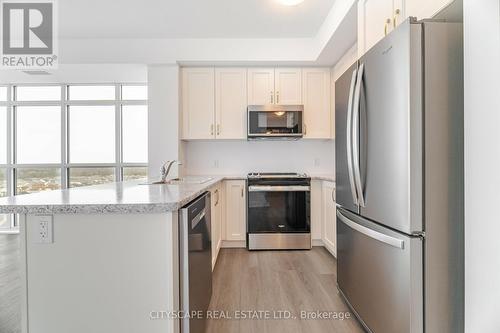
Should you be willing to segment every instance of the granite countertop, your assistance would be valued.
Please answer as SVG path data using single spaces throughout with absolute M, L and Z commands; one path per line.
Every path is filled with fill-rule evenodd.
M 214 185 L 222 181 L 225 177 L 215 176 L 206 176 L 213 178 L 202 184 L 185 183 L 177 185 L 155 184 L 145 185 L 143 181 L 135 181 L 119 182 L 85 187 L 50 191 L 4 198 L 0 198 L 0 213 L 33 214 L 89 214 L 112 213 L 160 213 L 178 210 Z
M 329 181 L 335 183 L 335 175 L 333 174 L 313 174 L 309 176 L 314 180 L 318 180 Z
M 134 181 L 120 182 L 77 188 L 50 191 L 4 198 L 0 198 L 0 214 L 91 214 L 114 213 L 158 213 L 176 211 L 216 184 L 224 180 L 245 180 L 247 175 L 228 175 L 226 176 L 205 176 L 212 178 L 203 184 L 189 183 L 183 183 L 175 185 L 157 184 L 147 184 L 143 181 Z M 334 175 L 311 175 L 311 179 L 330 181 L 334 180 Z

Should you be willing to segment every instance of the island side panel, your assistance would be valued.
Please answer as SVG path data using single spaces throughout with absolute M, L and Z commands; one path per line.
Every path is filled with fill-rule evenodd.
M 68 214 L 53 216 L 53 244 L 38 243 L 38 216 L 28 215 L 21 218 L 22 246 L 22 257 L 26 282 L 23 287 L 25 300 L 23 308 L 23 333 L 38 333 L 46 332 L 57 333 L 76 333 L 143 332 L 154 333 L 179 332 L 179 321 L 172 319 L 158 319 L 157 311 L 177 311 L 179 307 L 179 263 L 178 240 L 178 212 L 169 212 L 161 214 L 98 214 L 94 215 Z

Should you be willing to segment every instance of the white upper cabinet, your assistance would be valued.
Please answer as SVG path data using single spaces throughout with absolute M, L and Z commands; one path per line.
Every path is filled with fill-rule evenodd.
M 272 104 L 275 102 L 274 77 L 274 68 L 248 68 L 248 105 L 255 105 Z
M 281 105 L 295 105 L 302 104 L 302 87 L 301 68 L 275 68 L 275 98 L 274 103 Z
M 182 79 L 182 138 L 187 139 L 210 139 L 214 138 L 215 132 L 214 116 L 215 106 L 215 87 L 214 68 L 182 68 Z
M 446 8 L 446 7 L 454 2 L 454 0 L 406 0 L 406 10 L 410 17 L 411 16 L 417 17 L 417 19 L 431 18 L 437 14 L 442 10 Z
M 375 44 L 394 29 L 399 24 L 404 20 L 404 0 L 359 0 L 358 5 L 358 55 L 361 56 Z
M 247 105 L 277 104 L 282 105 L 297 105 L 304 104 L 304 122 L 305 138 L 318 139 L 327 139 L 332 138 L 332 134 L 331 85 L 330 70 L 326 68 L 233 68 L 227 67 L 211 68 L 192 67 L 181 69 L 181 100 L 182 140 L 223 139 L 247 139 Z
M 330 100 L 331 85 L 330 80 L 331 76 L 329 68 L 302 68 L 302 84 L 303 88 L 302 92 L 304 108 L 304 112 L 305 138 L 331 138 L 332 134 L 332 123 L 331 118 L 332 116 Z
M 215 68 L 215 117 L 216 123 L 215 128 L 216 138 L 221 139 L 246 139 L 247 86 L 247 68 Z
M 437 14 L 442 10 L 454 2 L 454 0 L 358 0 L 358 56 L 360 57 L 382 38 L 389 33 L 408 17 L 415 17 L 419 20 L 431 18 Z
M 248 68 L 248 105 L 278 104 L 283 105 L 291 105 L 302 104 L 302 85 L 301 68 Z

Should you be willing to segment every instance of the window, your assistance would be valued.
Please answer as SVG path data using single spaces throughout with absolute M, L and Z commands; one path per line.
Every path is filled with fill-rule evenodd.
M 30 164 L 61 163 L 61 108 L 57 106 L 20 106 L 16 108 L 16 163 L 21 164 Z
M 93 185 L 122 180 L 139 180 L 147 177 L 147 86 L 139 84 L 75 85 L 31 85 L 0 86 L 0 196 L 32 193 L 63 188 Z M 0 215 L 0 232 L 17 228 L 16 219 L 9 215 Z
M 16 171 L 16 194 L 27 194 L 57 189 L 61 189 L 61 169 L 57 168 L 18 168 Z
M 61 101 L 61 86 L 20 86 L 16 88 L 16 101 Z
M 147 153 L 148 141 L 147 106 L 143 105 L 124 105 L 122 108 L 122 118 L 123 123 L 122 127 L 123 135 L 123 161 L 131 163 L 146 163 L 148 158 Z
M 2 164 L 6 164 L 7 162 L 7 146 L 8 146 L 7 142 L 8 134 L 7 136 L 8 130 L 7 132 L 8 127 L 7 126 L 8 122 L 7 117 L 7 108 L 4 106 L 0 106 L 0 165 Z
M 108 168 L 73 168 L 69 170 L 70 187 L 75 187 L 95 185 L 107 183 L 115 181 L 115 172 L 113 168 L 106 167 Z
M 123 180 L 130 180 L 143 179 L 147 178 L 147 167 L 127 167 L 123 169 Z
M 75 101 L 80 100 L 84 101 L 95 100 L 116 100 L 116 86 L 109 86 L 87 85 L 71 85 L 68 89 L 68 95 L 69 99 Z
M 130 85 L 126 86 L 122 86 L 122 99 L 125 100 L 147 100 L 148 96 L 148 90 L 147 86 L 141 85 Z
M 116 160 L 115 151 L 115 106 L 69 106 L 69 131 L 70 135 L 69 142 L 69 155 L 71 163 L 112 163 Z
M 6 173 L 5 169 L 0 169 L 0 197 L 8 196 L 7 195 L 7 186 Z M 4 214 L 0 214 L 0 230 L 7 229 L 11 228 L 10 227 L 10 221 L 9 216 Z

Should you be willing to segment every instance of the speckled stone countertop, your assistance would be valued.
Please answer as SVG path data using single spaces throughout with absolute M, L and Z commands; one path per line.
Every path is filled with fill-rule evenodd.
M 154 184 L 147 184 L 143 181 L 129 181 L 77 188 L 50 191 L 4 198 L 0 198 L 0 214 L 95 214 L 118 213 L 158 213 L 176 211 L 216 184 L 224 180 L 245 180 L 247 175 L 229 175 L 227 176 L 205 176 L 213 178 L 203 184 L 185 183 L 176 185 Z M 311 179 L 333 181 L 333 175 L 311 175 Z
M 313 174 L 309 176 L 312 178 L 310 179 L 317 180 L 328 181 L 336 183 L 335 182 L 335 175 L 331 174 Z
M 212 179 L 202 184 L 187 183 L 176 185 L 167 185 L 161 184 L 143 185 L 144 181 L 129 181 L 77 188 L 50 191 L 4 198 L 0 198 L 0 213 L 33 214 L 95 214 L 118 213 L 159 213 L 179 210 L 182 207 L 211 187 L 224 179 L 224 177 L 216 176 L 206 176 Z

